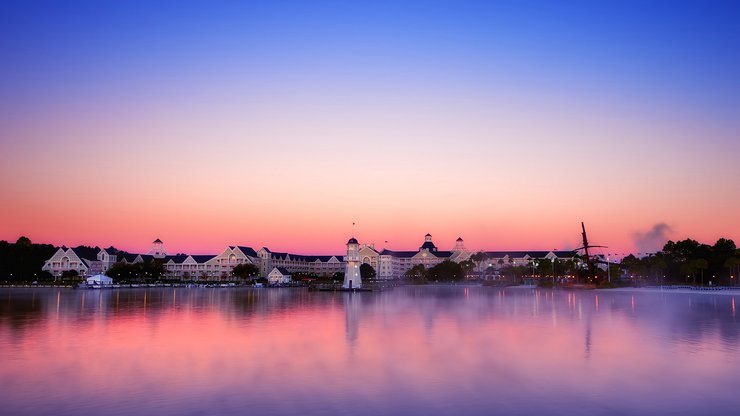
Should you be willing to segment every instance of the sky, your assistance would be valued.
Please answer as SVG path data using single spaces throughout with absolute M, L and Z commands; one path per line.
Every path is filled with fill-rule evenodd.
M 154 238 L 162 238 L 169 252 L 214 253 L 235 244 L 310 254 L 341 254 L 350 234 L 379 248 L 414 250 L 430 232 L 440 249 L 450 249 L 459 236 L 470 250 L 568 249 L 578 247 L 581 221 L 585 221 L 591 241 L 619 253 L 656 250 L 665 239 L 693 238 L 712 244 L 718 237 L 740 238 L 740 2 L 699 1 L 579 2 L 574 1 L 264 2 L 79 2 L 3 1 L 0 12 L 0 239 L 15 241 L 21 235 L 49 244 L 114 246 L 131 251 L 146 251 Z

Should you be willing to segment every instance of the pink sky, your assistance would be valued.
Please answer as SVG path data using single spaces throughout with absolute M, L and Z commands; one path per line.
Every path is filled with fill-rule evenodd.
M 735 134 L 719 125 L 698 128 L 685 120 L 657 119 L 630 110 L 612 118 L 617 108 L 601 108 L 585 98 L 557 106 L 506 107 L 489 97 L 453 106 L 440 97 L 423 103 L 366 103 L 348 108 L 330 107 L 331 97 L 310 104 L 308 96 L 282 108 L 276 96 L 256 110 L 237 112 L 237 103 L 221 104 L 221 110 L 205 112 L 188 102 L 159 111 L 145 106 L 118 108 L 113 112 L 98 111 L 88 102 L 85 115 L 65 108 L 38 108 L 45 122 L 6 126 L 3 133 L 15 139 L 3 149 L 0 183 L 2 193 L 0 239 L 13 240 L 23 234 L 35 241 L 63 245 L 111 245 L 131 251 L 145 251 L 154 238 L 163 238 L 170 252 L 214 253 L 233 243 L 303 253 L 341 253 L 355 221 L 358 240 L 393 249 L 415 249 L 428 231 L 441 249 L 449 249 L 459 235 L 470 249 L 563 249 L 576 247 L 580 237 L 580 221 L 585 221 L 593 242 L 609 246 L 611 252 L 634 251 L 634 235 L 662 222 L 672 227 L 671 239 L 691 237 L 711 244 L 720 237 L 740 239 L 737 142 L 726 148 L 704 146 L 696 140 L 704 134 L 728 138 Z
M 457 237 L 463 237 L 469 249 L 567 249 L 579 244 L 581 221 L 585 221 L 594 243 L 610 246 L 612 252 L 635 251 L 634 236 L 664 222 L 675 240 L 690 237 L 712 244 L 719 236 L 740 240 L 740 128 L 732 56 L 713 52 L 717 39 L 702 39 L 701 58 L 687 58 L 684 42 L 648 44 L 649 36 L 628 47 L 609 43 L 608 32 L 580 33 L 584 42 L 573 44 L 566 27 L 551 33 L 566 37 L 562 45 L 544 43 L 540 32 L 517 26 L 495 26 L 502 34 L 475 31 L 492 27 L 489 21 L 466 9 L 471 22 L 448 31 L 391 21 L 386 28 L 389 37 L 377 37 L 376 26 L 349 27 L 328 25 L 318 33 L 297 14 L 292 25 L 281 20 L 253 21 L 197 39 L 186 23 L 202 14 L 150 24 L 174 25 L 170 32 L 157 30 L 140 39 L 126 35 L 142 29 L 140 20 L 113 19 L 117 25 L 84 29 L 89 22 L 49 21 L 65 27 L 31 42 L 19 28 L 16 65 L 4 76 L 9 85 L 0 102 L 0 239 L 15 240 L 21 235 L 57 245 L 112 245 L 130 251 L 145 251 L 154 238 L 162 238 L 171 252 L 214 253 L 233 243 L 303 253 L 342 253 L 354 221 L 358 240 L 393 249 L 416 249 L 428 231 L 441 249 L 450 249 Z M 637 46 L 655 48 L 656 54 L 631 55 Z M 95 30 L 118 48 L 95 44 Z M 205 23 L 221 29 L 225 14 Z M 440 24 L 460 24 L 440 13 Z M 525 49 L 515 41 L 535 36 Z M 652 67 L 656 55 L 664 60 Z M 124 25 L 137 23 L 129 33 Z M 627 20 L 623 29 L 636 27 Z

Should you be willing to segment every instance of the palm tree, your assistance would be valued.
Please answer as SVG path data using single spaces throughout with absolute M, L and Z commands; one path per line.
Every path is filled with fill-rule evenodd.
M 703 274 L 705 270 L 709 267 L 708 261 L 704 259 L 695 259 L 690 261 L 687 268 L 690 273 L 695 276 L 695 272 L 699 271 L 701 275 L 701 281 L 702 287 L 704 284 L 704 278 Z M 695 283 L 695 278 L 694 281 Z
M 483 262 L 488 259 L 488 254 L 482 251 L 480 251 L 470 256 L 470 260 L 474 261 L 476 264 L 478 269 L 482 269 L 480 263 Z
M 650 269 L 650 273 L 654 275 L 655 281 L 660 280 L 662 285 L 663 283 L 661 279 L 663 272 L 667 267 L 667 264 L 662 257 L 658 256 L 650 256 L 648 261 Z
M 730 285 L 734 285 L 734 279 L 739 277 L 740 273 L 740 257 L 735 256 L 727 258 L 724 263 L 724 267 L 730 270 Z

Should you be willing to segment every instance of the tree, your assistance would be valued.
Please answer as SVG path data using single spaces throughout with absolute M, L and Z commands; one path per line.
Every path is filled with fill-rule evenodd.
M 570 276 L 577 274 L 578 264 L 578 260 L 574 259 L 566 259 L 568 260 L 557 262 L 557 264 L 561 267 L 557 267 L 560 269 L 560 274 L 564 274 Z
M 482 251 L 472 254 L 470 258 L 470 259 L 477 263 L 479 263 L 488 259 L 488 253 L 486 253 Z
M 19 237 L 15 243 L 10 243 L 6 241 L 0 241 L 0 279 L 7 279 L 17 282 L 38 280 L 42 273 L 41 269 L 49 258 L 53 255 L 57 248 L 48 244 L 34 244 L 26 237 Z
M 106 274 L 114 280 L 114 282 L 119 283 L 129 280 L 136 276 L 135 274 L 136 268 L 135 264 L 126 263 L 120 262 L 115 263 L 108 269 Z
M 728 269 L 730 273 L 730 285 L 736 285 L 736 281 L 740 276 L 740 257 L 736 256 L 728 257 L 724 263 L 724 267 Z
M 536 261 L 536 272 L 540 277 L 551 276 L 553 273 L 553 262 L 549 259 L 543 258 Z
M 492 266 L 489 264 L 487 264 L 487 261 L 492 258 L 489 254 L 483 251 L 479 251 L 479 252 L 472 254 L 467 261 L 471 261 L 474 265 L 473 270 L 467 270 L 467 266 L 465 269 L 466 275 L 476 270 L 481 271 L 485 270 L 486 268 Z
M 704 285 L 704 272 L 709 266 L 709 262 L 705 259 L 694 259 L 689 261 L 686 268 L 687 272 L 693 276 L 694 276 L 694 282 L 696 281 L 695 277 L 697 272 L 701 272 L 701 284 Z
M 663 284 L 663 275 L 664 271 L 668 266 L 661 253 L 657 253 L 656 255 L 648 257 L 647 261 L 650 275 L 654 280 L 658 280 Z
M 692 239 L 687 239 L 673 243 L 670 239 L 664 246 L 662 252 L 674 259 L 678 262 L 681 263 L 687 262 L 695 256 L 700 247 L 700 243 Z
M 410 269 L 405 272 L 404 275 L 405 278 L 415 282 L 427 282 L 427 271 L 423 265 L 419 264 L 414 266 Z
M 258 277 L 260 272 L 258 267 L 251 263 L 243 263 L 235 266 L 232 270 L 231 274 L 235 277 L 245 281 L 250 280 L 254 280 L 254 278 Z
M 376 271 L 370 264 L 364 263 L 360 265 L 360 271 L 361 279 L 366 280 L 374 279 L 376 276 Z
M 711 254 L 709 260 L 709 272 L 713 275 L 718 276 L 720 281 L 724 279 L 729 283 L 731 283 L 733 271 L 726 267 L 725 265 L 728 260 L 736 256 L 737 248 L 735 243 L 732 239 L 721 238 L 711 247 Z
M 489 257 L 488 253 L 486 253 L 482 251 L 472 254 L 469 260 L 472 260 L 480 269 L 480 266 L 481 262 L 485 262 Z
M 140 263 L 135 263 L 138 267 L 138 274 L 141 278 L 142 275 L 146 280 L 158 280 L 166 275 L 167 270 L 164 264 L 161 259 L 152 259 L 154 260 L 147 261 Z
M 61 276 L 62 280 L 78 280 L 79 278 L 79 274 L 77 270 L 67 270 L 63 271 Z
M 428 271 L 428 279 L 439 281 L 460 281 L 464 279 L 464 273 L 460 264 L 449 260 L 446 260 L 432 267 Z
M 113 264 L 108 270 L 106 274 L 113 279 L 117 283 L 124 282 L 128 282 L 136 280 L 157 280 L 166 274 L 166 269 L 162 261 L 157 259 L 139 263 L 128 263 L 118 262 Z
M 463 273 L 463 277 L 469 276 L 475 270 L 476 264 L 473 260 L 466 260 L 459 263 Z
M 28 238 L 24 236 L 22 236 L 18 238 L 15 244 L 18 246 L 23 247 L 30 247 L 32 244 L 31 240 Z
M 735 243 L 733 240 L 724 238 L 719 238 L 713 247 L 713 250 L 717 253 L 729 255 L 733 255 L 737 248 Z
M 502 271 L 502 276 L 506 276 L 510 282 L 519 282 L 523 276 L 531 272 L 531 266 L 520 265 L 518 266 L 513 265 L 513 262 L 511 262 L 507 265 L 506 265 Z

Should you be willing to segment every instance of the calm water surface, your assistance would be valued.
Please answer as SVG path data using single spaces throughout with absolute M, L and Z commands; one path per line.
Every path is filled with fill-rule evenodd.
M 301 289 L 128 289 L 104 291 L 57 289 L 0 289 L 0 413 L 10 415 L 117 415 L 140 414 L 177 415 L 245 414 L 306 415 L 342 414 L 365 415 L 584 414 L 740 414 L 740 332 L 734 295 L 591 291 L 580 292 L 472 287 L 404 287 L 381 293 L 311 293 Z

